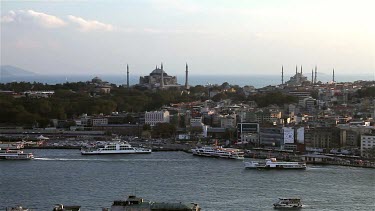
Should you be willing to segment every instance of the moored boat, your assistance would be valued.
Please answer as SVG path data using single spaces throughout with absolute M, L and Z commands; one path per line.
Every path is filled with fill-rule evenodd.
M 141 198 L 134 196 L 129 196 L 128 199 L 124 200 L 115 200 L 112 205 L 110 210 L 113 211 L 128 211 L 132 210 L 153 211 L 171 210 L 175 211 L 200 211 L 201 209 L 198 204 L 194 203 L 171 202 L 160 202 L 146 201 L 142 198 Z M 109 210 L 107 209 L 102 209 L 105 210 Z
M 209 157 L 215 157 L 233 159 L 239 159 L 243 160 L 244 158 L 244 152 L 238 149 L 232 148 L 215 147 L 209 146 L 206 146 L 202 147 L 197 147 L 192 149 L 192 151 L 193 155 Z
M 84 155 L 91 155 L 110 154 L 145 154 L 150 153 L 153 151 L 151 149 L 131 146 L 129 143 L 125 142 L 119 142 L 117 143 L 111 143 L 107 144 L 102 147 L 92 146 L 94 147 L 87 147 L 81 148 L 81 154 Z
M 302 162 L 291 162 L 281 161 L 277 161 L 276 158 L 270 158 L 272 159 L 267 159 L 264 161 L 256 161 L 244 162 L 245 168 L 250 169 L 303 169 L 301 170 L 306 169 L 306 163 Z
M 279 198 L 279 201 L 273 204 L 274 208 L 277 209 L 297 209 L 302 208 L 302 203 L 300 198 Z

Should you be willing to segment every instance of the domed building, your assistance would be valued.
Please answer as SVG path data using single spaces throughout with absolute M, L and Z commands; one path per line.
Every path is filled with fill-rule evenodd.
M 296 69 L 296 74 L 294 76 L 290 77 L 290 80 L 286 82 L 287 85 L 292 86 L 299 86 L 303 84 L 303 83 L 308 81 L 307 77 L 305 77 L 302 73 L 302 65 L 301 67 L 301 72 L 297 72 L 297 66 Z
M 179 85 L 177 82 L 177 77 L 168 75 L 163 69 L 163 65 L 162 63 L 160 68 L 159 69 L 157 65 L 156 68 L 147 76 L 141 76 L 139 80 L 139 85 L 146 86 L 150 88 L 158 87 L 162 88 L 165 86 L 174 86 Z
M 93 92 L 98 93 L 104 93 L 106 94 L 110 93 L 111 90 L 111 86 L 109 82 L 105 81 L 104 81 L 98 77 L 95 77 L 91 80 L 92 81 L 87 83 L 94 85 L 95 87 L 93 91 Z

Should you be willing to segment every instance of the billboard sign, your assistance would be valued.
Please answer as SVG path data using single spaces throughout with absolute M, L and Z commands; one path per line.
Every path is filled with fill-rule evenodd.
M 284 135 L 284 144 L 293 144 L 294 142 L 294 129 L 292 128 L 287 127 L 283 127 Z

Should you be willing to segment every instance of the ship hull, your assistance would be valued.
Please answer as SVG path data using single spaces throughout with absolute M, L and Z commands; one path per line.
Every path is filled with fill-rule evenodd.
M 245 157 L 240 157 L 224 156 L 213 155 L 203 154 L 195 154 L 193 153 L 194 156 L 206 157 L 217 158 L 231 159 L 236 160 L 243 160 L 244 158 Z
M 150 151 L 142 151 L 126 152 L 116 151 L 110 152 L 106 151 L 108 152 L 102 152 L 98 151 L 98 152 L 95 151 L 91 152 L 87 152 L 81 151 L 81 154 L 84 155 L 104 155 L 121 154 L 149 154 L 152 152 Z
M 246 169 L 270 169 L 289 170 L 305 170 L 306 168 L 306 164 L 302 162 L 277 162 L 275 158 L 271 158 L 273 159 L 266 159 L 266 161 L 264 162 L 253 161 L 247 162 L 244 163 Z
M 274 169 L 275 170 L 306 170 L 306 167 L 244 167 L 247 169 L 257 169 L 262 170 L 260 169 L 270 170 Z
M 11 156 L 0 156 L 0 160 L 31 160 L 34 158 L 32 157 L 27 157 Z

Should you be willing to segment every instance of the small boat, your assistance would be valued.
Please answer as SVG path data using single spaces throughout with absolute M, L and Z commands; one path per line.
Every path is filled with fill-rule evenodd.
M 185 203 L 177 201 L 169 202 L 157 202 L 144 200 L 143 198 L 137 197 L 133 195 L 131 195 L 125 200 L 115 200 L 112 205 L 110 209 L 112 211 L 129 211 L 133 210 L 134 211 L 139 210 L 145 211 L 158 210 L 162 211 L 166 210 L 181 211 L 200 211 L 201 209 L 199 205 L 195 203 Z M 110 210 L 105 208 L 104 208 L 103 210 Z
M 0 160 L 30 160 L 34 158 L 33 154 L 31 153 L 25 153 L 21 150 L 12 150 L 6 149 L 8 150 L 1 150 L 0 148 Z
M 56 204 L 53 210 L 54 211 L 80 211 L 81 206 L 65 206 L 62 204 Z
M 8 207 L 7 206 L 6 211 L 30 211 L 30 209 L 22 207 L 23 206 L 18 206 L 14 207 Z
M 297 209 L 302 208 L 301 198 L 279 198 L 279 201 L 273 204 L 274 208 L 277 209 Z
M 81 149 L 81 154 L 84 155 L 92 155 L 111 154 L 145 154 L 150 153 L 153 151 L 150 149 L 138 147 L 132 147 L 129 143 L 125 142 L 119 142 L 117 143 L 112 143 L 104 145 L 104 147 L 85 147 Z
M 293 162 L 277 161 L 276 158 L 269 158 L 271 159 L 267 159 L 264 161 L 256 161 L 244 162 L 245 168 L 250 169 L 299 169 L 303 170 L 306 169 L 306 163 L 302 162 Z

